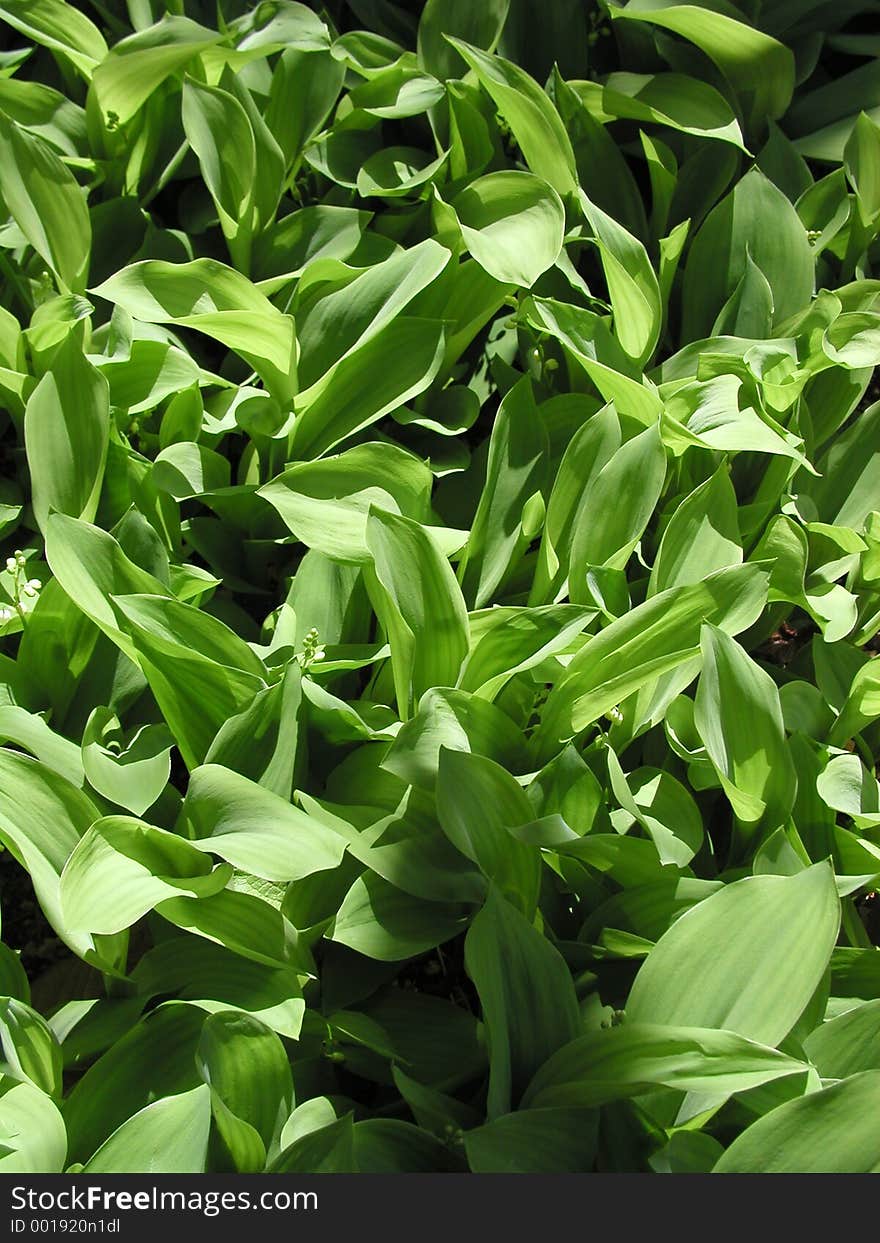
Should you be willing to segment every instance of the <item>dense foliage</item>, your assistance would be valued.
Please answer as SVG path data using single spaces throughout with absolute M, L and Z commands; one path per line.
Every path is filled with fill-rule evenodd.
M 854 1171 L 880 1168 L 880 955 L 872 887 L 880 874 L 880 663 L 880 403 L 871 404 L 872 369 L 880 360 L 880 55 L 875 0 L 629 0 L 332 0 L 313 9 L 285 0 L 0 0 L 0 742 L 0 1171 Z

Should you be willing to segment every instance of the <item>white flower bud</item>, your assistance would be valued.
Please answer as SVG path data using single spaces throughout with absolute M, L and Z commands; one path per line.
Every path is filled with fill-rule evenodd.
M 38 592 L 41 588 L 42 584 L 39 580 L 33 579 L 28 581 L 27 587 L 31 588 L 34 592 Z
M 37 591 L 32 587 L 30 583 L 26 583 L 22 589 L 22 594 L 26 597 L 32 598 L 37 595 Z
M 0 624 L 4 624 L 12 618 L 13 614 L 11 609 L 4 606 L 0 606 Z
M 17 560 L 13 557 L 8 557 L 6 560 L 6 568 L 11 574 L 15 571 L 17 567 Z

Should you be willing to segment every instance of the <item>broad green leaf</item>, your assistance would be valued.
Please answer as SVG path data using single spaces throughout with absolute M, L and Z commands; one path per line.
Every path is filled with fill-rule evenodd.
M 547 658 L 568 649 L 569 645 L 578 643 L 578 636 L 595 617 L 595 610 L 562 604 L 526 608 L 496 606 L 470 614 L 471 649 L 462 671 L 460 681 L 461 687 L 489 700 L 494 700 L 512 677 L 539 665 Z
M 659 941 L 638 973 L 626 1006 L 629 1021 L 670 1026 L 700 1026 L 732 1031 L 749 1039 L 776 1046 L 788 1035 L 814 993 L 826 969 L 837 937 L 840 911 L 832 870 L 823 862 L 792 876 L 757 876 L 730 883 L 683 915 Z M 748 936 L 730 937 L 732 927 L 748 929 Z
M 177 1098 L 200 1085 L 194 1054 L 205 1015 L 197 1007 L 184 1004 L 169 1004 L 149 1012 L 89 1067 L 70 1092 L 63 1109 L 69 1140 L 68 1160 L 86 1161 L 116 1129 L 151 1103 L 166 1098 Z
M 880 1013 L 880 1000 L 856 1006 L 821 1024 L 804 1041 L 804 1051 L 824 1079 L 842 1079 L 869 1070 L 880 1070 L 880 1032 L 877 1027 Z
M 639 823 L 653 840 L 662 864 L 674 864 L 681 867 L 686 866 L 702 846 L 704 834 L 702 820 L 697 806 L 686 787 L 668 773 L 647 767 L 625 775 L 613 750 L 609 748 L 608 759 L 612 789 L 623 810 Z
M 70 170 L 42 139 L 25 131 L 0 114 L 0 189 L 7 207 L 23 236 L 55 275 L 63 291 L 82 293 L 86 283 L 92 239 L 91 227 L 85 195 Z
M 107 55 L 107 45 L 98 27 L 84 14 L 63 0 L 4 0 L 0 7 L 0 15 L 14 29 L 70 61 L 87 79 L 98 63 Z
M 292 318 L 276 309 L 244 275 L 213 259 L 197 259 L 187 263 L 172 263 L 157 259 L 143 261 L 122 269 L 93 290 L 94 294 L 125 308 L 137 321 L 148 324 L 173 324 L 197 329 L 238 353 L 261 375 L 270 390 L 282 400 L 290 399 L 295 388 L 296 346 Z
M 496 280 L 528 288 L 556 261 L 562 247 L 565 220 L 563 207 L 558 195 L 549 184 L 527 172 L 493 172 L 472 182 L 453 199 L 451 204 L 458 218 L 464 243 L 475 260 Z
M 523 510 L 530 499 L 541 492 L 545 480 L 546 438 L 534 399 L 530 380 L 524 376 L 503 399 L 494 423 L 489 445 L 486 477 L 459 575 L 465 598 L 473 601 L 475 609 L 483 607 L 499 588 L 530 540 L 530 534 L 522 534 Z
M 203 1027 L 196 1055 L 197 1064 L 204 1080 L 221 1099 L 234 1116 L 254 1128 L 267 1147 L 280 1132 L 283 1119 L 289 1114 L 293 1100 L 293 1085 L 288 1057 L 278 1035 L 252 1016 L 226 1011 L 209 1016 Z
M 590 481 L 579 502 L 578 516 L 573 525 L 569 563 L 569 595 L 574 603 L 587 603 L 590 598 L 587 588 L 587 575 L 593 566 L 603 566 L 623 570 L 647 524 L 660 496 L 666 473 L 666 457 L 660 434 L 660 426 L 656 424 L 629 440 L 616 450 L 598 473 Z
M 528 322 L 539 331 L 549 333 L 563 345 L 585 371 L 604 399 L 615 403 L 618 414 L 632 417 L 645 426 L 651 426 L 660 416 L 662 404 L 651 381 L 637 371 L 632 360 L 621 343 L 611 332 L 605 319 L 594 312 L 558 300 L 532 297 L 526 300 L 524 314 Z M 609 250 L 611 271 L 620 276 L 619 296 L 625 302 L 631 297 L 636 307 L 635 335 L 640 339 L 648 322 L 648 306 L 634 276 L 630 277 L 614 258 L 613 251 Z M 623 309 L 624 324 L 629 312 Z M 625 253 L 625 243 L 620 249 Z
M 482 755 L 514 771 L 519 771 L 527 762 L 521 734 L 509 716 L 486 700 L 463 690 L 434 688 L 424 694 L 414 716 L 400 729 L 382 761 L 382 768 L 417 787 L 433 791 L 437 782 L 441 751 L 445 749 Z
M 210 1091 L 206 1084 L 185 1093 L 164 1097 L 151 1103 L 128 1119 L 110 1136 L 84 1165 L 83 1173 L 158 1173 L 191 1174 L 205 1172 L 211 1116 Z
M 620 118 L 663 125 L 700 137 L 713 138 L 743 148 L 743 137 L 734 112 L 722 94 L 707 82 L 679 73 L 642 74 L 623 71 L 609 74 L 603 83 L 582 81 L 570 83 L 592 114 L 602 121 L 608 118 Z
M 877 1172 L 880 1167 L 880 1149 L 874 1118 L 880 1098 L 880 1071 L 872 1070 L 850 1077 L 821 1091 L 787 1102 L 760 1118 L 738 1136 L 713 1168 L 715 1173 L 796 1173 L 800 1174 Z
M 301 978 L 293 967 L 272 967 L 232 952 L 202 937 L 172 936 L 147 952 L 132 971 L 132 978 L 144 996 L 158 996 L 172 989 L 178 997 L 207 1012 L 238 1011 L 250 1014 L 281 1036 L 296 1040 L 300 1033 L 305 1007 L 301 994 Z
M 0 1080 L 0 1172 L 6 1176 L 14 1174 L 61 1174 L 64 1168 L 67 1143 L 64 1121 L 60 1112 L 49 1096 L 29 1082 L 17 1082 L 4 1074 Z
M 578 1035 L 580 1024 L 574 988 L 562 956 L 531 923 L 492 888 L 486 904 L 473 921 L 465 942 L 465 966 L 479 993 L 488 1038 L 490 1062 L 488 1116 L 491 1121 L 507 1113 L 519 1101 L 532 1076 L 554 1052 Z
M 246 112 L 236 98 L 227 91 L 188 79 L 183 87 L 182 116 L 186 136 L 198 159 L 204 181 L 214 201 L 234 262 L 246 272 L 249 267 L 250 246 L 255 226 L 253 204 L 257 173 L 255 137 Z
M 55 1100 L 60 1099 L 62 1087 L 62 1059 L 61 1050 L 54 1034 L 44 1018 L 28 1005 L 11 997 L 1 997 L 0 1002 L 0 1045 L 3 1057 L 3 1073 L 23 1082 L 29 1082 Z
M 547 699 L 540 732 L 547 743 L 573 737 L 644 684 L 698 656 L 702 624 L 708 621 L 729 633 L 737 634 L 755 621 L 765 605 L 768 573 L 754 564 L 727 568 L 709 576 L 703 582 L 671 588 L 638 606 L 590 639 L 568 666 Z
M 301 744 L 300 723 L 304 715 L 301 670 L 298 662 L 292 659 L 285 669 L 281 679 L 254 696 L 241 712 L 227 718 L 216 734 L 205 757 L 205 763 L 217 764 L 252 781 L 285 799 L 289 798 L 293 786 Z
M 360 562 L 370 559 L 365 537 L 370 505 L 419 520 L 428 518 L 428 503 L 432 481 L 431 473 L 419 458 L 392 445 L 375 443 L 356 446 L 340 454 L 313 462 L 298 463 L 261 488 L 259 493 L 274 506 L 290 529 L 303 544 L 337 560 Z
M 319 822 L 267 789 L 216 764 L 207 764 L 192 771 L 182 812 L 190 829 L 192 848 L 219 856 L 243 871 L 272 880 L 292 881 L 338 865 L 345 851 L 346 842 Z
M 611 18 L 650 23 L 680 35 L 697 45 L 718 67 L 736 91 L 750 102 L 753 116 L 761 121 L 765 117 L 776 118 L 786 111 L 796 82 L 794 56 L 788 47 L 745 22 L 723 12 L 696 5 L 682 5 L 664 0 L 656 4 L 648 0 L 638 0 L 611 11 Z
M 714 572 L 743 562 L 743 551 L 739 535 L 736 497 L 727 471 L 721 468 L 678 504 L 664 532 L 651 573 L 648 590 L 649 596 L 672 587 L 700 581 Z
M 265 685 L 263 664 L 243 640 L 217 619 L 191 605 L 158 595 L 122 595 L 113 597 L 114 610 L 171 730 L 188 766 L 193 767 L 202 762 L 214 737 L 227 719 L 244 708 Z
M 628 357 L 641 365 L 650 357 L 658 341 L 662 320 L 662 305 L 658 280 L 642 243 L 612 217 L 603 211 L 581 190 L 579 196 L 582 211 L 595 236 L 606 279 L 612 308 L 614 333 Z
M 463 1140 L 472 1173 L 588 1173 L 592 1171 L 597 1149 L 597 1114 L 593 1111 L 563 1107 L 547 1109 L 520 1109 L 465 1132 Z
M 158 914 L 179 928 L 189 931 L 248 959 L 273 968 L 297 968 L 306 976 L 314 973 L 309 951 L 299 941 L 297 932 L 276 906 L 264 900 L 264 893 L 258 894 L 241 885 L 238 889 L 227 888 L 205 897 L 168 897 L 159 904 Z
M 110 52 L 103 56 L 92 74 L 92 87 L 106 121 L 115 116 L 115 125 L 125 125 L 168 78 L 182 70 L 203 50 L 220 40 L 218 34 L 182 16 L 168 13 L 157 22 L 115 43 Z
M 49 515 L 46 524 L 46 556 L 53 573 L 71 601 L 128 655 L 133 655 L 134 647 L 120 626 L 111 602 L 114 595 L 162 593 L 164 587 L 156 578 L 129 559 L 113 536 L 99 527 L 58 513 Z
M 815 260 L 805 230 L 788 198 L 758 169 L 752 169 L 712 211 L 691 244 L 683 285 L 683 339 L 692 340 L 707 336 L 725 304 L 735 292 L 750 263 L 754 264 L 765 277 L 772 295 L 773 325 L 778 325 L 807 306 L 813 294 Z
M 508 830 L 533 820 L 532 808 L 520 785 L 499 765 L 485 756 L 442 747 L 440 751 L 436 795 L 438 817 L 443 830 L 459 851 L 475 863 L 504 898 L 529 918 L 533 917 L 537 903 L 540 880 L 540 860 L 536 850 L 510 837 Z
M 461 59 L 451 47 L 447 36 L 454 35 L 481 49 L 493 51 L 503 28 L 511 0 L 491 0 L 477 7 L 466 0 L 428 0 L 421 14 L 418 29 L 418 55 L 420 63 L 431 73 L 441 79 L 459 77 L 463 68 Z
M 701 634 L 702 669 L 695 699 L 695 725 L 738 819 L 750 825 L 759 821 L 771 829 L 784 821 L 792 809 L 797 783 L 795 770 L 787 747 L 778 690 L 770 675 L 760 668 L 732 638 L 722 630 L 707 624 Z
M 367 587 L 390 644 L 395 690 L 402 719 L 408 718 L 423 693 L 434 686 L 454 686 L 468 648 L 467 616 L 460 589 L 452 571 L 435 540 L 415 521 L 372 508 L 367 519 L 366 541 L 374 562 L 367 572 Z
M 211 861 L 183 838 L 130 817 L 113 816 L 97 819 L 80 840 L 68 859 L 60 880 L 60 902 L 65 919 L 75 930 L 108 934 L 122 931 L 166 898 L 183 894 L 206 896 L 223 889 L 232 871 L 224 867 L 212 872 Z
M 614 1100 L 639 1095 L 662 1087 L 727 1096 L 783 1077 L 807 1071 L 805 1063 L 731 1031 L 685 1026 L 661 1025 L 639 1019 L 608 1030 L 591 1031 L 559 1049 L 538 1071 L 529 1085 L 521 1104 L 526 1108 L 595 1107 Z
M 465 927 L 466 917 L 460 904 L 445 902 L 429 902 L 406 893 L 373 873 L 367 873 L 356 881 L 344 898 L 333 923 L 332 939 L 350 947 L 369 958 L 393 962 L 419 955 L 455 937 Z
M 50 924 L 75 953 L 85 956 L 94 950 L 94 941 L 83 931 L 69 927 L 63 913 L 60 892 L 60 878 L 67 859 L 99 814 L 98 809 L 85 794 L 56 773 L 34 760 L 4 748 L 0 753 L 0 840 L 28 870 L 40 906 Z
M 295 403 L 296 417 L 291 436 L 291 451 L 299 460 L 320 457 L 338 444 L 424 392 L 436 377 L 443 362 L 445 344 L 444 327 L 439 321 L 403 315 L 396 318 L 378 334 L 330 368 L 328 372 L 298 396 Z
M 51 510 L 92 523 L 97 511 L 107 455 L 110 419 L 109 387 L 107 381 L 83 356 L 76 334 L 72 332 L 55 354 L 51 368 L 40 380 L 27 403 L 25 417 L 25 436 L 35 516 L 43 532 Z
M 79 789 L 83 786 L 84 778 L 83 764 L 77 746 L 54 732 L 43 717 L 30 713 L 14 704 L 0 705 L 0 739 L 28 752 L 48 768 Z
M 546 181 L 563 197 L 577 189 L 575 160 L 567 133 L 553 104 L 530 75 L 513 63 L 499 56 L 492 56 L 460 39 L 449 36 L 448 40 L 476 75 L 481 85 L 492 98 L 509 125 L 532 172 Z
M 298 337 L 302 354 L 300 378 L 305 390 L 300 396 L 301 401 L 307 400 L 311 386 L 333 374 L 334 365 L 353 355 L 409 307 L 415 298 L 429 288 L 447 269 L 451 259 L 450 251 L 431 238 L 405 251 L 398 251 L 385 260 L 362 269 L 346 265 L 326 265 L 327 283 L 313 288 L 304 282 L 299 287 L 297 305 Z M 322 269 L 313 268 L 316 277 Z
M 567 581 L 574 530 L 585 521 L 584 504 L 593 483 L 604 467 L 621 446 L 620 422 L 611 404 L 586 420 L 576 431 L 566 446 L 549 498 L 538 561 L 530 601 L 533 605 L 543 599 L 559 598 L 556 594 Z

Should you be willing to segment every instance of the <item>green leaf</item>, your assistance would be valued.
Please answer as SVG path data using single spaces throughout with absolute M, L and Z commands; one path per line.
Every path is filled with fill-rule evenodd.
M 667 126 L 698 137 L 711 138 L 729 143 L 744 150 L 742 133 L 734 112 L 722 94 L 707 82 L 678 73 L 641 74 L 624 71 L 609 74 L 604 82 L 576 82 L 570 84 L 598 120 L 613 117 Z
M 695 700 L 695 725 L 738 818 L 749 825 L 759 821 L 772 829 L 782 823 L 791 811 L 797 786 L 796 773 L 786 743 L 778 690 L 770 675 L 760 668 L 729 635 L 709 624 L 701 632 L 702 670 Z
M 663 311 L 658 281 L 643 244 L 612 217 L 603 211 L 581 189 L 579 199 L 583 213 L 595 236 L 607 283 L 613 314 L 614 332 L 627 356 L 641 364 L 649 358 L 657 344 L 662 323 Z
M 278 1035 L 252 1016 L 229 1011 L 212 1014 L 204 1023 L 196 1055 L 196 1061 L 203 1078 L 234 1116 L 254 1128 L 267 1148 L 279 1134 L 283 1121 L 289 1114 L 293 1101 L 293 1084 L 288 1057 Z
M 492 56 L 460 39 L 448 36 L 448 40 L 476 75 L 481 85 L 492 98 L 509 125 L 532 172 L 547 181 L 562 197 L 577 190 L 577 177 L 574 157 L 569 139 L 558 113 L 549 99 L 530 75 L 513 63 L 499 56 Z
M 774 327 L 805 308 L 813 295 L 815 259 L 804 228 L 788 198 L 757 168 L 751 170 L 709 215 L 691 244 L 683 285 L 683 336 L 688 341 L 707 336 L 725 305 L 735 293 L 750 264 L 756 266 L 766 280 L 772 295 L 772 322 Z
M 569 565 L 569 594 L 574 603 L 588 603 L 587 574 L 593 566 L 605 566 L 623 571 L 647 524 L 660 496 L 666 473 L 666 456 L 661 440 L 659 423 L 630 439 L 613 453 L 601 470 L 590 481 L 579 503 L 579 518 L 573 525 Z
M 684 664 L 698 654 L 702 624 L 707 620 L 734 634 L 746 629 L 760 614 L 766 598 L 768 574 L 753 564 L 720 570 L 702 582 L 670 588 L 638 606 L 590 639 L 568 666 L 548 697 L 541 726 L 541 736 L 549 742 L 573 737 L 645 683 Z
M 840 909 L 831 869 L 823 862 L 792 876 L 752 876 L 725 886 L 683 915 L 654 947 L 638 974 L 626 1005 L 628 1021 L 675 1026 L 699 1026 L 726 1030 L 775 1047 L 788 1035 L 815 991 L 827 967 L 838 932 Z M 730 937 L 731 928 L 748 929 L 748 936 Z
M 368 873 L 356 880 L 340 905 L 333 924 L 332 939 L 350 947 L 369 958 L 392 962 L 422 954 L 456 936 L 465 926 L 466 918 L 459 903 L 429 902 L 406 893 L 375 874 Z
M 63 0 L 4 0 L 0 6 L 0 15 L 16 30 L 67 59 L 87 78 L 107 54 L 107 45 L 100 31 L 88 17 Z
M 98 810 L 87 796 L 60 776 L 36 761 L 4 748 L 0 753 L 0 840 L 25 867 L 30 875 L 39 904 L 50 924 L 74 952 L 84 957 L 95 950 L 94 941 L 83 931 L 69 927 L 63 913 L 60 892 L 60 878 L 67 859 L 89 827 L 99 816 Z
M 490 758 L 468 752 L 440 747 L 437 781 L 437 814 L 444 832 L 456 848 L 478 865 L 488 880 L 496 886 L 499 893 L 529 918 L 535 916 L 540 880 L 540 862 L 538 854 L 533 848 L 512 838 L 507 830 L 529 822 L 534 818 L 531 806 L 520 784 Z
M 474 6 L 467 0 L 427 0 L 419 20 L 417 45 L 419 61 L 429 73 L 440 79 L 459 77 L 463 68 L 461 58 L 452 50 L 447 36 L 454 35 L 481 49 L 493 51 L 503 28 L 511 0 L 490 0 L 481 6 Z
M 233 1010 L 248 1013 L 280 1035 L 295 1040 L 299 1037 L 305 1008 L 301 993 L 300 978 L 293 967 L 274 967 L 245 958 L 201 937 L 187 936 L 171 936 L 146 952 L 132 972 L 132 978 L 143 996 L 157 996 L 172 990 L 180 998 L 209 1013 Z
M 698 486 L 678 504 L 663 534 L 651 573 L 648 590 L 649 596 L 672 587 L 700 581 L 715 572 L 742 562 L 743 553 L 738 526 L 737 499 L 726 470 L 720 467 L 710 478 Z
M 157 595 L 121 595 L 113 598 L 115 611 L 188 766 L 192 768 L 202 762 L 214 737 L 230 716 L 242 710 L 265 685 L 263 664 L 244 641 L 217 619 L 191 605 Z
M 0 1001 L 0 1046 L 3 1056 L 3 1071 L 15 1079 L 29 1082 L 55 1100 L 60 1099 L 62 1087 L 62 1053 L 55 1036 L 45 1019 L 28 1005 L 11 997 L 2 997 Z
M 187 263 L 172 263 L 157 259 L 143 261 L 122 269 L 91 292 L 124 308 L 139 322 L 147 324 L 173 324 L 197 329 L 238 353 L 261 375 L 269 389 L 281 400 L 289 400 L 295 388 L 296 350 L 293 319 L 276 309 L 260 291 L 243 275 L 213 259 L 197 259 Z
M 83 1172 L 88 1174 L 107 1173 L 138 1173 L 189 1174 L 205 1172 L 211 1115 L 210 1090 L 206 1084 L 187 1092 L 156 1100 L 129 1118 L 110 1136 L 84 1165 Z
M 190 830 L 191 844 L 197 850 L 218 855 L 243 871 L 272 880 L 293 881 L 339 865 L 346 848 L 345 839 L 336 835 L 323 824 L 268 790 L 216 764 L 207 764 L 192 771 L 183 808 L 183 815 Z
M 522 512 L 530 498 L 540 493 L 545 479 L 546 437 L 533 396 L 531 381 L 525 376 L 504 397 L 494 423 L 489 445 L 486 478 L 472 526 L 460 574 L 462 591 L 477 609 L 484 606 L 499 588 L 530 540 L 522 531 Z
M 51 368 L 45 373 L 28 400 L 25 415 L 25 438 L 33 495 L 34 515 L 43 531 L 50 509 L 91 523 L 97 512 L 107 454 L 110 418 L 109 386 L 106 380 L 84 357 L 75 333 L 71 333 L 54 355 Z
M 472 182 L 453 199 L 451 204 L 458 218 L 464 243 L 475 260 L 497 281 L 530 288 L 541 275 L 554 264 L 562 248 L 565 219 L 563 207 L 558 195 L 549 184 L 527 172 L 493 172 Z
M 374 562 L 367 570 L 367 585 L 374 607 L 390 641 L 395 690 L 401 718 L 407 719 L 424 692 L 434 686 L 454 686 L 468 648 L 467 616 L 461 592 L 452 570 L 433 538 L 415 521 L 371 508 L 367 521 L 366 540 Z
M 301 542 L 333 559 L 356 562 L 367 561 L 370 556 L 366 541 L 367 518 L 371 506 L 419 520 L 427 519 L 432 476 L 420 459 L 393 444 L 360 444 L 340 454 L 314 462 L 297 463 L 260 489 L 259 493 L 276 508 L 284 521 Z
M 533 925 L 492 888 L 486 904 L 473 921 L 465 942 L 465 966 L 479 993 L 488 1036 L 490 1060 L 488 1114 L 490 1121 L 506 1114 L 521 1097 L 532 1075 L 553 1053 L 578 1035 L 580 1024 L 576 996 L 568 970 L 560 954 Z
M 685 1026 L 660 1025 L 639 1019 L 611 1029 L 588 1032 L 559 1049 L 535 1074 L 521 1102 L 525 1108 L 596 1107 L 609 1102 L 643 1094 L 661 1087 L 724 1097 L 807 1070 L 807 1064 L 731 1031 Z
M 445 338 L 443 325 L 438 321 L 399 315 L 394 321 L 356 350 L 343 358 L 298 397 L 295 404 L 297 415 L 291 438 L 291 451 L 300 459 L 319 457 L 347 438 L 423 393 L 437 376 L 444 358 Z
M 68 1159 L 86 1161 L 116 1129 L 152 1102 L 186 1093 L 200 1084 L 194 1060 L 194 1053 L 205 1015 L 199 1008 L 184 1004 L 170 1004 L 151 1011 L 119 1039 L 90 1066 L 70 1092 L 63 1109 L 69 1140 Z
M 640 824 L 654 841 L 661 863 L 685 867 L 702 846 L 704 835 L 702 819 L 696 804 L 686 788 L 668 773 L 652 768 L 640 768 L 626 777 L 614 752 L 609 747 L 608 758 L 612 789 L 622 808 Z
M 787 109 L 795 86 L 795 62 L 790 49 L 767 34 L 725 13 L 700 6 L 662 2 L 656 5 L 647 0 L 640 0 L 610 11 L 611 18 L 650 23 L 680 35 L 697 45 L 718 67 L 736 91 L 751 103 L 752 115 L 757 119 L 778 117 Z
M 77 844 L 66 863 L 60 882 L 60 901 L 65 918 L 75 930 L 108 934 L 122 931 L 166 898 L 181 894 L 208 896 L 223 888 L 231 875 L 230 868 L 211 870 L 211 861 L 184 839 L 130 817 L 114 816 L 96 819 Z
M 874 1070 L 851 1076 L 839 1083 L 777 1107 L 753 1123 L 729 1147 L 714 1167 L 715 1173 L 843 1173 L 876 1172 L 880 1167 L 880 1146 L 873 1118 L 880 1100 L 880 1071 Z
M 256 184 L 256 147 L 254 134 L 245 110 L 235 97 L 224 90 L 187 79 L 183 86 L 182 115 L 186 136 L 199 161 L 203 179 L 213 199 L 234 261 L 243 270 L 248 271 L 251 240 L 254 232 L 253 200 Z
M 597 1115 L 591 1111 L 565 1107 L 549 1109 L 520 1109 L 465 1132 L 463 1140 L 472 1173 L 592 1173 L 597 1147 Z
M 92 241 L 91 227 L 85 195 L 67 167 L 42 139 L 27 132 L 0 114 L 0 162 L 3 168 L 1 187 L 4 201 L 15 222 L 27 241 L 53 272 L 64 292 L 82 293 L 85 288 Z
M 64 1121 L 58 1108 L 46 1094 L 29 1082 L 16 1082 L 5 1075 L 0 1080 L 0 1174 L 61 1174 L 64 1168 L 67 1143 Z
M 836 1017 L 822 1023 L 807 1036 L 804 1042 L 804 1051 L 824 1079 L 844 1079 L 867 1070 L 880 1070 L 880 1046 L 877 1023 L 880 1012 L 880 1001 L 873 1001 L 852 1007 Z
M 219 41 L 219 35 L 183 16 L 166 13 L 159 21 L 116 42 L 108 54 L 102 56 L 92 76 L 92 86 L 105 118 L 115 114 L 117 125 L 123 125 L 132 118 L 167 79 L 184 68 L 202 51 Z

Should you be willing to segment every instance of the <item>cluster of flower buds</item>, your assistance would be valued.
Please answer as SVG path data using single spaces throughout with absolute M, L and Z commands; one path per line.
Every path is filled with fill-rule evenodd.
M 24 601 L 31 601 L 35 600 L 41 588 L 41 582 L 37 579 L 28 579 L 24 576 L 27 566 L 27 560 L 22 550 L 15 550 L 14 554 L 6 559 L 5 569 L 13 576 L 12 589 L 13 606 L 0 606 L 0 625 L 4 624 L 13 618 L 16 612 L 23 617 L 27 609 Z
M 323 660 L 326 654 L 321 642 L 316 628 L 312 628 L 303 638 L 303 651 L 297 654 L 297 658 L 304 672 L 313 662 Z

